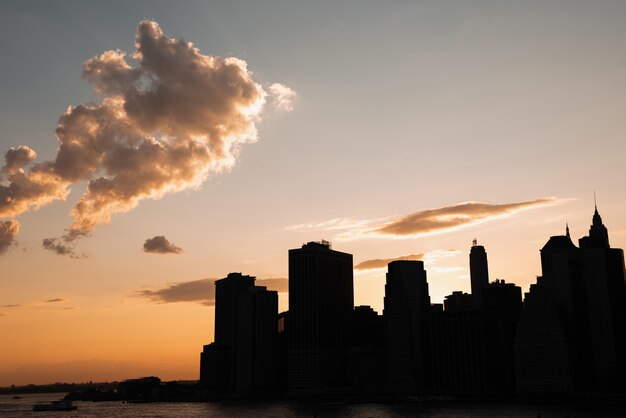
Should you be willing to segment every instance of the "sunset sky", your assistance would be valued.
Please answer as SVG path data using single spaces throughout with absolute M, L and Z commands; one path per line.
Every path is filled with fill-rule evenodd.
M 326 239 L 338 250 L 355 255 L 355 305 L 370 305 L 382 313 L 386 263 L 396 258 L 424 259 L 433 303 L 455 290 L 470 291 L 468 255 L 474 237 L 488 250 L 490 280 L 503 279 L 527 289 L 540 272 L 539 250 L 551 235 L 563 234 L 567 220 L 574 240 L 587 234 L 594 208 L 594 192 L 613 247 L 626 248 L 626 47 L 626 2 L 617 1 L 343 1 L 187 2 L 155 1 L 7 1 L 0 2 L 0 153 L 0 311 L 0 386 L 59 381 L 101 381 L 155 375 L 165 380 L 198 378 L 200 350 L 213 339 L 212 281 L 234 271 L 258 277 L 257 283 L 279 291 L 280 310 L 287 309 L 287 251 L 308 241 Z

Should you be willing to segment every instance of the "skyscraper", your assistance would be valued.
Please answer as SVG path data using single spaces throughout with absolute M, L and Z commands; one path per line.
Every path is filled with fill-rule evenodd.
M 470 260 L 470 277 L 471 283 L 472 303 L 475 309 L 482 309 L 482 290 L 488 285 L 489 281 L 487 254 L 484 247 L 480 245 L 476 245 L 478 241 L 474 240 L 469 256 Z
M 589 235 L 579 240 L 580 249 L 571 242 L 568 228 L 565 236 L 552 237 L 541 251 L 542 275 L 526 297 L 515 344 L 516 375 L 518 387 L 523 390 L 602 391 L 624 390 L 623 376 L 626 371 L 626 289 L 623 250 L 610 248 L 608 233 L 596 206 Z
M 383 316 L 385 327 L 385 353 L 384 364 L 386 385 L 390 388 L 409 390 L 414 389 L 422 389 L 427 387 L 429 373 L 427 369 L 427 330 L 430 307 L 430 299 L 427 280 L 423 262 L 402 260 L 389 263 L 386 278 Z
M 592 376 L 596 390 L 614 390 L 620 387 L 624 389 L 623 377 L 626 372 L 626 287 L 624 273 L 624 254 L 622 249 L 610 248 L 608 233 L 596 206 L 589 231 L 589 235 L 580 239 L 579 243 L 583 267 L 583 279 L 589 313 L 590 336 L 593 354 L 592 361 L 593 365 Z
M 541 250 L 542 276 L 537 278 L 537 283 L 530 286 L 530 290 L 526 295 L 515 342 L 515 370 L 518 390 L 528 392 L 568 392 L 574 390 L 582 390 L 588 382 L 588 349 L 587 326 L 585 318 L 586 306 L 582 284 L 580 254 L 578 249 L 567 234 L 551 237 Z
M 289 250 L 289 319 L 288 324 L 289 352 L 289 384 L 291 392 L 320 392 L 327 388 L 344 386 L 347 382 L 347 358 L 351 335 L 351 317 L 354 306 L 353 283 L 353 255 L 332 250 L 329 241 L 305 243 L 301 248 Z
M 267 390 L 276 387 L 276 349 L 278 306 L 277 292 L 268 290 L 264 287 L 254 285 L 255 277 L 230 272 L 227 277 L 215 282 L 215 337 L 213 343 L 205 347 L 201 357 L 201 383 L 212 389 L 239 391 Z

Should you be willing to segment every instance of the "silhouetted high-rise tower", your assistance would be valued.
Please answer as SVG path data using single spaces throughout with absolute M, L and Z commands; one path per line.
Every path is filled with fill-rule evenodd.
M 213 343 L 205 346 L 201 358 L 201 383 L 206 387 L 218 390 L 242 391 L 265 390 L 274 388 L 277 382 L 276 369 L 276 349 L 278 306 L 278 296 L 276 291 L 268 291 L 264 286 L 255 286 L 255 277 L 231 272 L 226 278 L 215 281 L 215 337 Z
M 289 320 L 287 329 L 289 341 L 289 389 L 294 392 L 315 392 L 331 387 L 345 386 L 347 377 L 347 358 L 351 335 L 351 317 L 354 306 L 353 283 L 353 255 L 332 250 L 327 241 L 305 243 L 302 248 L 289 250 Z
M 389 388 L 402 390 L 421 389 L 427 388 L 429 372 L 427 368 L 428 353 L 427 331 L 430 306 L 430 300 L 427 279 L 423 261 L 400 260 L 389 263 L 386 278 L 383 316 L 385 327 L 385 357 L 384 361 L 386 384 Z
M 478 241 L 474 240 L 469 256 L 470 260 L 470 274 L 471 284 L 472 302 L 475 309 L 480 309 L 482 306 L 482 289 L 488 285 L 489 281 L 487 254 L 484 247 L 480 245 L 476 245 Z
M 626 292 L 623 249 L 610 248 L 607 228 L 603 224 L 596 205 L 592 219 L 589 235 L 580 239 L 579 243 L 583 264 L 583 278 L 589 313 L 590 338 L 593 352 L 592 362 L 593 366 L 592 377 L 596 390 L 613 390 L 624 387 L 623 379 L 626 369 Z

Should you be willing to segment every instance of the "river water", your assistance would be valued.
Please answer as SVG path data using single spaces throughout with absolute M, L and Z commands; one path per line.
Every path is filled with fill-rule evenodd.
M 78 407 L 77 411 L 59 412 L 32 412 L 32 405 L 37 402 L 59 400 L 66 394 L 26 394 L 20 399 L 12 399 L 12 395 L 0 395 L 0 417 L 16 418 L 23 417 L 140 417 L 161 418 L 178 417 L 185 418 L 208 417 L 373 417 L 486 418 L 555 418 L 626 417 L 626 411 L 601 406 L 577 405 L 506 403 L 507 404 L 444 403 L 440 405 L 408 404 L 348 404 L 339 402 L 331 403 L 307 403 L 291 401 L 251 402 L 177 403 L 154 403 L 138 404 L 118 402 L 74 402 Z

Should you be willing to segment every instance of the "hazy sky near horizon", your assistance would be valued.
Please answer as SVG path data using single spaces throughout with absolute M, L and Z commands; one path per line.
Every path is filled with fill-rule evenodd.
M 540 272 L 539 250 L 551 235 L 562 234 L 568 220 L 574 241 L 587 233 L 593 211 L 593 190 L 613 247 L 626 247 L 626 140 L 626 48 L 626 3 L 618 1 L 451 1 L 395 2 L 355 1 L 327 2 L 55 1 L 5 1 L 0 4 L 0 153 L 25 145 L 38 154 L 33 163 L 25 151 L 2 170 L 2 187 L 8 187 L 9 174 L 57 159 L 47 175 L 58 193 L 69 192 L 65 199 L 51 199 L 40 207 L 12 213 L 1 205 L 0 252 L 0 385 L 62 381 L 113 380 L 154 374 L 164 379 L 197 379 L 200 350 L 213 339 L 212 280 L 237 270 L 280 292 L 280 308 L 287 309 L 287 250 L 310 240 L 329 239 L 335 249 L 355 255 L 355 302 L 383 310 L 385 263 L 399 257 L 425 259 L 433 303 L 455 290 L 469 291 L 468 253 L 473 237 L 487 248 L 491 277 L 518 283 L 525 292 Z M 72 164 L 60 164 L 56 128 L 69 107 L 87 103 L 119 123 L 119 108 L 94 90 L 98 82 L 107 84 L 105 96 L 136 104 L 123 138 L 93 148 L 109 154 L 75 176 L 85 158 L 67 154 Z M 167 61 L 169 44 L 151 43 L 154 26 L 145 26 L 144 60 L 134 59 L 136 33 L 145 19 L 157 22 L 167 38 L 189 40 L 203 56 L 235 57 L 243 61 L 222 61 L 241 72 L 220 72 L 199 90 L 202 79 L 166 77 L 189 68 Z M 82 76 L 84 62 L 112 50 L 125 51 L 132 68 Z M 134 93 L 153 81 L 146 73 L 136 76 L 140 63 L 162 70 L 160 81 L 177 94 L 146 103 Z M 72 210 L 82 198 L 92 205 L 123 191 L 133 198 L 106 206 L 110 219 L 94 209 L 78 221 Z M 87 183 L 101 176 L 108 185 L 121 161 L 127 161 L 111 194 L 89 194 Z M 154 146 L 152 133 L 163 154 L 147 160 L 137 143 Z M 276 82 L 296 93 L 280 109 Z M 75 258 L 42 248 L 45 238 L 56 238 L 51 249 L 73 248 Z M 91 62 L 103 72 L 116 58 L 112 55 Z M 187 154 L 175 147 L 178 141 L 200 146 Z M 119 157 L 129 142 L 137 162 Z M 238 151 L 219 154 L 219 144 L 232 144 Z M 163 167 L 158 181 L 148 175 L 153 167 Z M 75 124 L 75 109 L 65 119 Z

